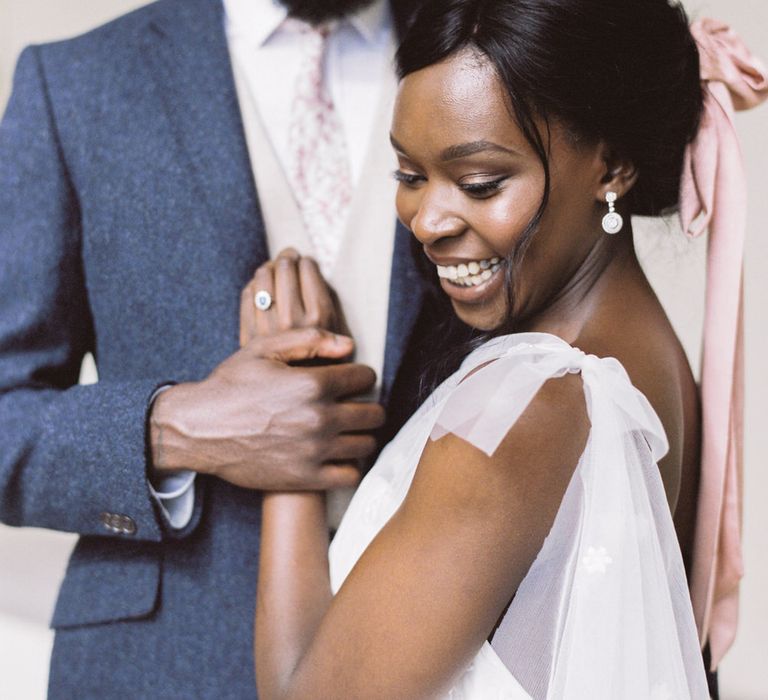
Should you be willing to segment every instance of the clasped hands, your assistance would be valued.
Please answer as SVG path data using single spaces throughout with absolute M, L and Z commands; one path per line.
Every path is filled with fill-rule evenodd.
M 375 385 L 375 373 L 369 367 L 348 361 L 355 347 L 345 328 L 340 306 L 314 261 L 289 248 L 259 268 L 240 296 L 240 349 L 224 361 L 202 381 L 177 384 L 157 396 L 150 415 L 150 440 L 153 465 L 157 473 L 186 469 L 216 476 L 241 487 L 265 490 L 322 490 L 354 485 L 359 479 L 358 461 L 374 452 L 376 444 L 372 432 L 384 423 L 384 410 L 377 404 L 359 399 Z M 274 303 L 266 312 L 255 308 L 254 295 L 259 290 L 269 291 Z

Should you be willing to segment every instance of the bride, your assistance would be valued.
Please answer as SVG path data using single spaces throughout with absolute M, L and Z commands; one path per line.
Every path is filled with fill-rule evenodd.
M 323 494 L 265 494 L 254 651 L 261 698 L 622 698 L 708 698 L 684 563 L 690 556 L 699 460 L 700 428 L 696 385 L 679 342 L 634 255 L 630 216 L 664 213 L 678 202 L 686 148 L 696 135 L 703 108 L 699 55 L 682 9 L 666 0 L 432 0 L 421 10 L 397 55 L 401 82 L 390 136 L 399 161 L 398 215 L 418 240 L 430 276 L 462 322 L 478 330 L 460 368 L 434 391 L 384 451 L 361 484 L 329 550 Z M 273 275 L 281 321 L 297 327 L 327 316 L 332 297 L 313 262 L 290 250 L 259 273 Z M 350 353 L 351 339 L 315 329 L 320 356 Z M 264 312 L 242 304 L 243 341 L 269 327 Z M 289 311 L 279 293 L 293 289 Z M 436 356 L 458 349 L 434 346 Z

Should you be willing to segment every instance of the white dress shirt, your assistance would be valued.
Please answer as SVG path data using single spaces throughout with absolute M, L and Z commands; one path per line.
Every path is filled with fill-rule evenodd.
M 300 66 L 299 39 L 294 32 L 282 26 L 288 11 L 276 0 L 223 0 L 227 41 L 239 76 L 245 80 L 248 93 L 254 101 L 264 128 L 279 162 L 285 171 L 289 162 L 289 132 L 295 83 Z M 388 1 L 378 0 L 373 4 L 338 22 L 328 38 L 324 77 L 343 127 L 349 156 L 353 184 L 357 184 L 369 149 L 372 128 L 379 114 L 382 84 L 392 76 L 393 30 Z M 170 525 L 178 530 L 185 527 L 191 519 L 194 505 L 194 472 L 184 471 L 156 481 L 149 486 Z
M 289 161 L 289 135 L 294 88 L 300 67 L 299 39 L 295 33 L 281 26 L 287 15 L 286 9 L 277 0 L 224 0 L 227 41 L 245 75 L 265 127 L 279 159 L 285 169 Z M 392 25 L 388 3 L 384 0 L 378 1 L 339 23 L 328 38 L 327 54 L 324 77 L 343 127 L 349 155 L 353 183 L 357 183 L 369 143 L 371 128 L 377 114 L 382 78 L 391 72 Z

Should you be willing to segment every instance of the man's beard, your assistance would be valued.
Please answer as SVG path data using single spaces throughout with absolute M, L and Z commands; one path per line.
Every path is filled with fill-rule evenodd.
M 350 15 L 359 10 L 372 4 L 376 0 L 280 0 L 281 4 L 287 8 L 290 16 L 307 21 L 311 24 L 316 25 Z

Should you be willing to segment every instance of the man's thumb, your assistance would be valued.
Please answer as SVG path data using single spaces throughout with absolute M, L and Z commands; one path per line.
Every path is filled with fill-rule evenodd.
M 336 334 L 326 330 L 317 328 L 307 328 L 286 331 L 262 341 L 261 356 L 288 363 L 298 362 L 322 358 L 332 360 L 341 359 L 349 356 L 354 351 L 354 342 L 350 337 Z

